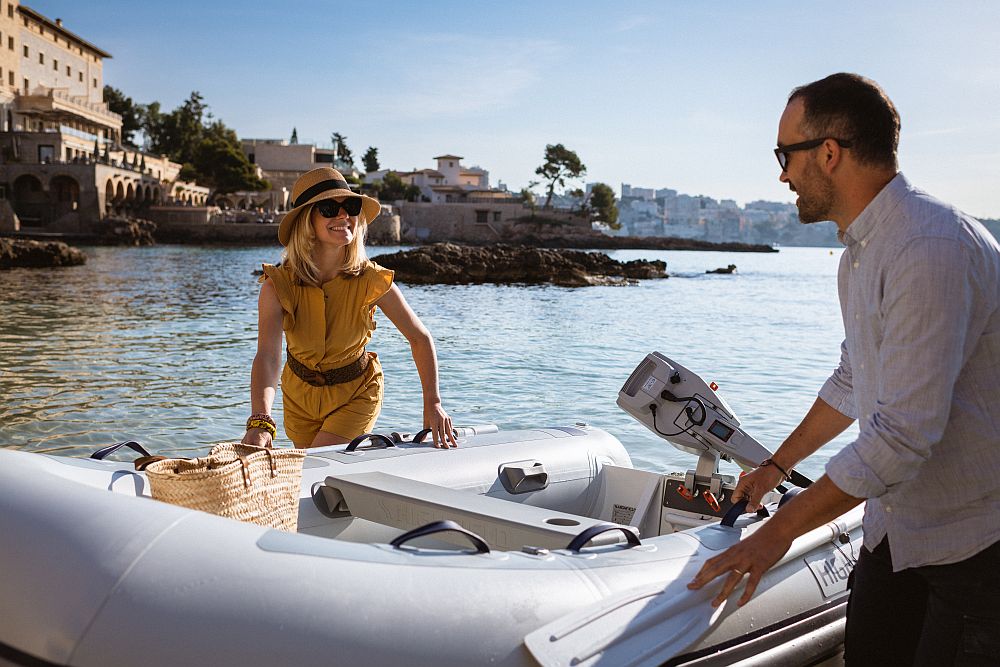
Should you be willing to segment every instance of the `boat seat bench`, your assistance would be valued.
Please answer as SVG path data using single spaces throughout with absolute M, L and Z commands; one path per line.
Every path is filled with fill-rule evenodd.
M 449 488 L 381 472 L 364 472 L 326 477 L 324 494 L 330 507 L 349 512 L 352 516 L 405 530 L 410 530 L 434 521 L 449 519 L 480 536 L 493 548 L 503 550 L 519 550 L 526 545 L 551 549 L 565 549 L 572 539 L 584 530 L 603 521 Z M 622 539 L 619 530 L 597 535 L 591 545 L 614 544 Z M 460 535 L 444 532 L 434 537 L 466 547 L 469 542 Z

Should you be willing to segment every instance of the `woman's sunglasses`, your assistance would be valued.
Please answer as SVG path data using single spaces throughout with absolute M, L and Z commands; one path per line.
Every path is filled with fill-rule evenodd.
M 315 205 L 320 215 L 326 218 L 336 218 L 339 214 L 341 208 L 350 216 L 356 216 L 362 211 L 362 200 L 358 197 L 347 197 L 341 202 L 331 199 L 322 200 Z

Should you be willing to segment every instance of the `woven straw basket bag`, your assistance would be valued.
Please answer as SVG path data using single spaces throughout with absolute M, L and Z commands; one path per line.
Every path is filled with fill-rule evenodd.
M 164 459 L 150 464 L 145 468 L 153 499 L 226 517 L 292 532 L 297 530 L 298 503 L 305 451 L 283 448 L 272 449 L 235 443 L 224 443 L 214 447 L 206 457 L 191 459 Z

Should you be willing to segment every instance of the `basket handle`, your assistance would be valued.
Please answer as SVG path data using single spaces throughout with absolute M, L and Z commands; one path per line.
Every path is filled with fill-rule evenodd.
M 467 537 L 475 548 L 477 553 L 490 553 L 490 547 L 482 538 L 451 520 L 439 520 L 409 531 L 391 541 L 390 545 L 399 550 L 407 541 L 440 532 L 450 531 L 459 533 Z
M 274 457 L 271 448 L 265 448 L 266 455 L 269 461 L 270 473 L 271 478 L 276 478 L 278 475 L 278 473 Z
M 242 455 L 238 455 L 238 458 L 241 464 L 241 468 L 245 487 L 248 489 L 252 486 L 251 485 L 249 466 L 246 456 Z

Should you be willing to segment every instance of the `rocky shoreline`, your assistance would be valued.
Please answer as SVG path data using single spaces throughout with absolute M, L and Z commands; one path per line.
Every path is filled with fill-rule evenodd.
M 0 269 L 21 268 L 43 268 L 81 265 L 86 262 L 87 256 L 83 251 L 60 240 L 44 235 L 33 236 L 29 234 L 22 235 L 0 236 Z M 156 229 L 155 223 L 146 220 L 119 218 L 109 218 L 99 225 L 93 226 L 94 232 L 82 235 L 57 235 L 62 238 L 82 241 L 88 244 L 110 246 L 146 246 L 155 244 L 154 233 Z
M 609 250 L 667 250 L 775 253 L 780 251 L 770 245 L 733 242 L 714 242 L 674 237 L 614 237 L 600 234 L 581 236 L 540 236 L 532 234 L 523 234 L 507 239 L 513 244 L 544 248 L 559 248 Z
M 61 241 L 42 241 L 4 238 L 0 238 L 0 269 L 23 268 L 37 268 L 75 266 L 84 264 L 87 258 L 84 252 Z
M 394 270 L 398 281 L 409 284 L 476 284 L 489 283 L 512 284 L 549 284 L 568 287 L 635 284 L 640 279 L 660 279 L 668 277 L 665 262 L 656 260 L 638 260 L 619 262 L 602 253 L 497 244 L 489 246 L 461 246 L 449 243 L 439 243 L 379 256 L 375 260 L 381 265 Z

